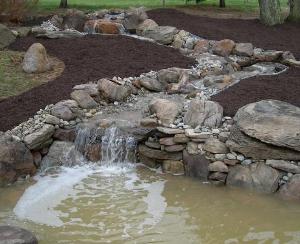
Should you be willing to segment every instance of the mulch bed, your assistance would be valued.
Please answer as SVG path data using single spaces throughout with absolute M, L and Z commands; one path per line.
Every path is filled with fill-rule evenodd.
M 51 40 L 41 39 L 36 39 L 32 37 L 23 38 L 16 41 L 10 48 L 14 50 L 22 51 L 26 51 L 30 45 L 36 42 L 40 42 L 46 47 L 48 54 L 57 57 L 65 63 L 66 67 L 62 75 L 56 79 L 41 86 L 37 87 L 18 96 L 9 98 L 0 102 L 0 131 L 5 131 L 23 122 L 33 115 L 40 109 L 51 103 L 55 103 L 64 99 L 68 99 L 74 85 L 96 80 L 101 78 L 114 76 L 127 77 L 136 75 L 153 70 L 158 70 L 175 66 L 185 68 L 192 66 L 195 60 L 182 56 L 177 50 L 148 42 L 140 41 L 136 39 L 123 36 L 89 36 L 84 38 Z
M 268 27 L 260 24 L 258 20 L 221 19 L 217 19 L 186 14 L 177 10 L 171 9 L 156 9 L 148 12 L 149 17 L 153 19 L 160 25 L 166 25 L 175 26 L 207 39 L 219 40 L 228 38 L 238 42 L 252 42 L 255 46 L 267 49 L 280 50 L 286 50 L 291 51 L 300 60 L 300 24 L 290 23 L 286 23 L 282 25 L 273 27 Z M 278 76 L 263 76 L 255 77 L 243 80 L 236 85 L 213 97 L 212 99 L 219 102 L 224 108 L 225 115 L 233 116 L 239 108 L 249 103 L 265 99 L 275 99 L 285 101 L 300 107 L 300 68 L 293 68 Z

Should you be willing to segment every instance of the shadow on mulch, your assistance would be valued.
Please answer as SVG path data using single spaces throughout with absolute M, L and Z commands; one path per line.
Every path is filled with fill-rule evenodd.
M 286 23 L 280 26 L 268 27 L 263 25 L 256 19 L 251 20 L 231 19 L 217 19 L 186 14 L 177 10 L 171 9 L 156 9 L 148 12 L 149 17 L 153 19 L 160 25 L 168 25 L 183 29 L 192 33 L 208 39 L 219 40 L 227 38 L 232 39 L 237 42 L 252 42 L 255 46 L 266 49 L 283 50 L 291 51 L 300 60 L 300 24 L 290 23 Z M 244 80 L 213 97 L 212 99 L 220 103 L 224 108 L 225 115 L 233 116 L 239 108 L 249 103 L 265 99 L 275 99 L 285 101 L 300 107 L 300 68 L 291 68 L 286 72 L 277 76 L 264 76 L 254 77 Z
M 83 38 L 50 40 L 42 39 L 37 39 L 33 37 L 22 38 L 13 43 L 10 48 L 14 50 L 23 51 L 27 50 L 31 44 L 38 42 L 42 43 L 46 48 L 49 55 L 57 57 L 64 62 L 66 67 L 62 75 L 56 79 L 22 94 L 18 96 L 9 98 L 0 102 L 0 131 L 6 131 L 26 120 L 33 115 L 40 109 L 49 104 L 55 103 L 64 99 L 68 99 L 74 85 L 80 84 L 106 77 L 111 77 L 115 76 L 126 77 L 140 75 L 141 73 L 175 66 L 185 68 L 190 67 L 194 64 L 194 60 L 181 55 L 177 50 L 152 43 L 138 40 L 133 38 L 122 36 L 88 36 Z

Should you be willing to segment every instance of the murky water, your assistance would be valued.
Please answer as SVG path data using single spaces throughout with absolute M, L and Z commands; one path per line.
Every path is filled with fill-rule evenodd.
M 12 186 L 1 190 L 0 205 L 0 223 L 19 225 L 31 230 L 36 233 L 41 243 L 169 243 L 296 243 L 300 243 L 300 205 L 281 201 L 274 197 L 256 194 L 235 189 L 211 186 L 189 178 L 159 174 L 146 168 L 127 165 L 118 164 L 113 166 L 86 165 L 73 168 L 62 168 L 58 172 L 42 177 L 37 177 L 37 182 Z

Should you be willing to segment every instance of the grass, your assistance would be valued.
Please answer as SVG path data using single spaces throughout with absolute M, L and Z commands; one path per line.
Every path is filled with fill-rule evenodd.
M 162 0 L 68 0 L 70 7 L 83 9 L 87 10 L 91 10 L 105 8 L 128 8 L 134 6 L 144 6 L 148 8 L 157 8 L 162 7 Z M 249 12 L 254 11 L 258 9 L 258 0 L 226 0 L 227 9 L 243 11 Z M 59 6 L 60 0 L 40 0 L 38 7 L 41 10 L 55 10 Z M 183 7 L 190 6 L 194 7 L 197 6 L 194 0 L 189 1 L 187 6 L 185 3 L 185 0 L 165 0 L 166 4 L 166 7 Z M 197 5 L 199 6 L 213 6 L 218 7 L 219 0 L 206 0 Z M 283 8 L 287 6 L 287 0 L 281 0 Z

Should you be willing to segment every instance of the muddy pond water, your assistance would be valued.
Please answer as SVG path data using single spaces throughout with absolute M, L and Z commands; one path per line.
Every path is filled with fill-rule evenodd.
M 120 163 L 112 165 L 87 164 L 71 168 L 63 167 L 55 170 L 44 176 L 36 176 L 34 182 L 22 183 L 2 189 L 0 193 L 0 224 L 11 224 L 23 227 L 32 231 L 36 234 L 41 244 L 60 243 L 203 243 L 300 243 L 300 204 L 281 201 L 274 196 L 262 195 L 248 191 L 214 186 L 187 177 L 166 175 L 148 169 L 140 165 Z

